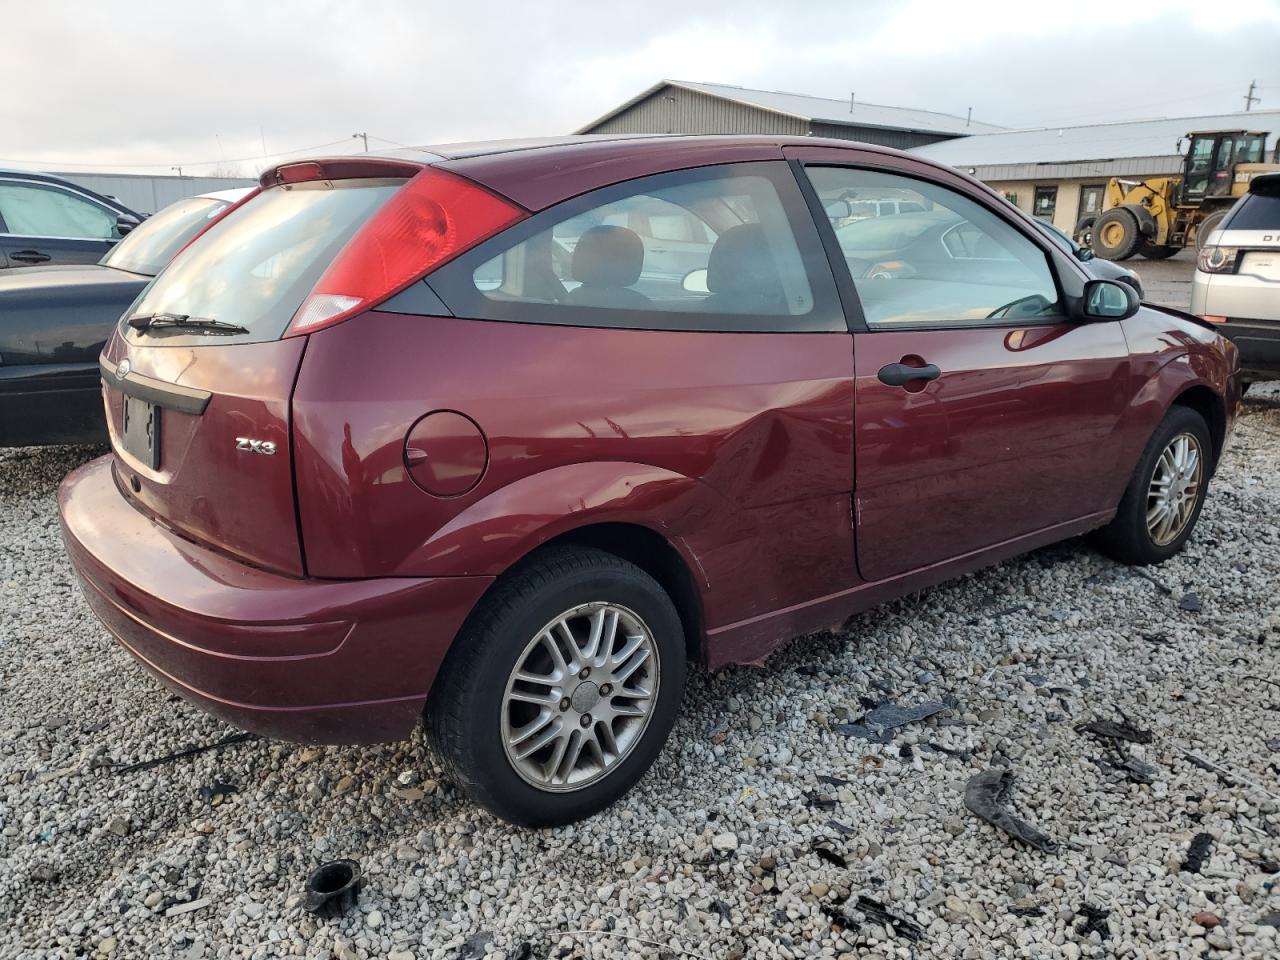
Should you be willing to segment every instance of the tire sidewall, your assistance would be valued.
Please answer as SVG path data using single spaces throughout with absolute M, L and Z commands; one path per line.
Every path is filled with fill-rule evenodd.
M 579 820 L 607 806 L 629 790 L 657 758 L 677 715 L 682 697 L 686 661 L 683 625 L 673 604 L 659 585 L 640 569 L 623 564 L 613 569 L 577 569 L 534 594 L 519 598 L 509 609 L 486 623 L 481 635 L 464 632 L 455 642 L 484 645 L 475 676 L 458 678 L 465 684 L 462 717 L 466 730 L 461 748 L 467 752 L 470 771 L 468 790 L 484 806 L 505 820 L 528 826 L 552 826 Z M 599 600 L 622 606 L 637 614 L 651 630 L 659 659 L 659 690 L 647 727 L 630 754 L 606 777 L 579 790 L 557 793 L 542 791 L 525 781 L 512 767 L 502 740 L 502 709 L 509 675 L 531 639 L 548 623 L 574 606 Z

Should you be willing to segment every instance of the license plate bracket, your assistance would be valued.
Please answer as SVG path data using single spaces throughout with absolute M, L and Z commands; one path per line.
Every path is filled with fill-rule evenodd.
M 160 468 L 160 428 L 161 408 L 152 403 L 126 394 L 123 398 L 122 444 L 125 451 L 152 470 Z

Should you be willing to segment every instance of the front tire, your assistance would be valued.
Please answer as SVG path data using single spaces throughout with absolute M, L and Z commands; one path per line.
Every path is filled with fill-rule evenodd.
M 1212 441 L 1208 426 L 1201 415 L 1188 407 L 1174 405 L 1148 441 L 1113 521 L 1098 534 L 1099 546 L 1115 559 L 1128 564 L 1141 565 L 1160 563 L 1180 551 L 1190 537 L 1202 508 L 1211 471 Z
M 1137 250 L 1141 235 L 1136 217 L 1128 210 L 1117 207 L 1103 213 L 1095 222 L 1092 233 L 1092 248 L 1096 255 L 1111 261 L 1119 261 L 1131 257 Z
M 638 781 L 660 753 L 679 710 L 686 668 L 684 628 L 673 603 L 659 584 L 642 569 L 602 550 L 557 547 L 522 565 L 494 586 L 454 642 L 429 699 L 426 720 L 431 745 L 452 779 L 476 802 L 504 820 L 526 826 L 555 826 L 583 819 L 611 805 Z

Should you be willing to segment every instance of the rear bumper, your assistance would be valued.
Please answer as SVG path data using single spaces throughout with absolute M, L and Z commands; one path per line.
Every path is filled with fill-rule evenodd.
M 1219 326 L 1220 332 L 1234 343 L 1239 351 L 1242 377 L 1245 381 L 1280 379 L 1280 321 L 1268 320 L 1256 320 L 1228 317 L 1227 322 Z
M 89 604 L 115 638 L 170 688 L 209 712 L 247 730 L 278 738 L 311 742 L 352 743 L 400 739 L 413 732 L 438 668 L 463 621 L 492 579 L 484 577 L 342 580 L 296 579 L 254 568 L 178 537 L 133 508 L 116 488 L 110 455 L 88 463 L 66 477 L 58 493 L 65 544 Z

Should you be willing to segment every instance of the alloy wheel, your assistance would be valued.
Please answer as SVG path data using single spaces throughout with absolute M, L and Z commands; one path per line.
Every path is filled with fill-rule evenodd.
M 1155 545 L 1166 546 L 1176 540 L 1186 528 L 1196 508 L 1203 476 L 1203 456 L 1199 440 L 1190 433 L 1179 433 L 1171 439 L 1158 459 L 1148 488 L 1146 518 L 1148 534 Z
M 658 650 L 651 631 L 636 613 L 615 603 L 593 602 L 572 607 L 545 625 L 526 645 L 508 679 L 502 705 L 502 738 L 507 758 L 521 778 L 537 788 L 552 792 L 579 790 L 611 773 L 641 741 L 656 701 L 660 677 Z

